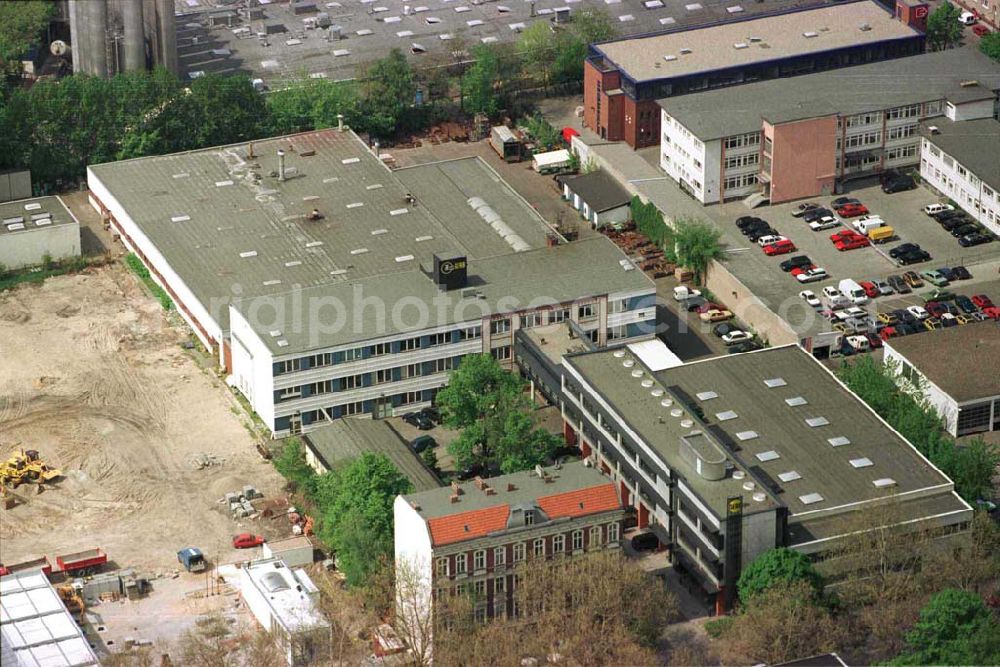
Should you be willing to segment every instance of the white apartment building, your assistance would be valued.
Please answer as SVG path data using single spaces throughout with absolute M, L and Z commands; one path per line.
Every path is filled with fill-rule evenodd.
M 920 174 L 925 183 L 956 203 L 972 217 L 995 234 L 1000 234 L 1000 122 L 987 118 L 956 123 L 943 119 L 925 125 L 920 158 Z

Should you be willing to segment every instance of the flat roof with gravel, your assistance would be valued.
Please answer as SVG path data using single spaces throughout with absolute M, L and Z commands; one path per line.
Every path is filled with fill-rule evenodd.
M 943 329 L 935 332 L 933 336 L 907 336 L 892 339 L 885 344 L 907 360 L 916 370 L 959 403 L 992 397 L 1000 395 L 1000 326 L 991 320 Z
M 595 48 L 633 80 L 640 81 L 661 79 L 782 59 L 789 57 L 829 51 L 871 43 L 914 38 L 920 34 L 895 18 L 884 8 L 875 2 L 863 1 L 801 10 L 782 14 L 645 37 L 621 40 L 599 44 Z
M 0 204 L 0 243 L 5 236 L 37 230 L 43 230 L 58 226 L 77 223 L 60 198 L 55 196 L 44 197 L 8 202 Z
M 774 124 L 838 114 L 847 115 L 943 99 L 958 103 L 993 96 L 1000 87 L 1000 67 L 976 48 L 969 47 L 922 54 L 813 74 L 777 79 L 662 99 L 658 104 L 699 139 L 706 140 L 761 130 L 762 119 Z

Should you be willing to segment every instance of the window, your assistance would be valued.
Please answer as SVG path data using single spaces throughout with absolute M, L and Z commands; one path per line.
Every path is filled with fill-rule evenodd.
M 747 134 L 731 136 L 725 139 L 725 149 L 734 149 L 749 146 L 759 146 L 761 134 L 760 132 L 747 133 Z
M 526 547 L 525 543 L 516 543 L 513 547 L 513 562 L 516 563 L 521 562 L 525 560 L 526 551 Z
M 280 375 L 286 373 L 295 372 L 300 370 L 300 359 L 296 358 L 277 362 L 274 365 L 274 375 Z
M 910 137 L 916 134 L 917 126 L 915 125 L 906 125 L 890 128 L 888 132 L 887 139 L 890 141 L 897 140 Z
M 435 346 L 447 344 L 451 342 L 450 332 L 441 332 L 429 336 L 429 346 Z
M 486 569 L 486 550 L 477 550 L 474 554 L 474 570 L 478 571 Z
M 419 391 L 411 391 L 400 394 L 401 398 L 401 404 L 406 405 L 422 402 L 422 393 Z
M 279 390 L 277 402 L 280 402 L 295 399 L 301 397 L 301 387 L 291 387 L 285 389 Z
M 932 156 L 936 157 L 940 157 L 941 153 L 939 149 L 935 146 L 930 144 L 928 144 L 928 150 Z
M 577 530 L 573 531 L 572 536 L 572 550 L 575 551 L 583 549 L 583 530 Z
M 459 330 L 459 341 L 478 339 L 481 338 L 482 332 L 482 328 L 479 326 Z
M 627 309 L 628 303 L 628 299 L 615 299 L 608 302 L 609 313 L 613 314 L 624 313 Z
M 594 304 L 587 304 L 578 307 L 577 319 L 585 319 L 594 317 L 596 313 Z
M 534 524 L 534 512 L 531 510 L 526 510 L 524 513 L 524 526 L 530 526 Z
M 342 414 L 345 416 L 349 416 L 363 413 L 363 402 L 357 402 L 346 404 L 342 407 Z
M 924 114 L 925 117 L 940 115 L 943 110 L 943 100 L 938 100 L 936 101 L 930 102 L 925 105 Z
M 392 382 L 392 369 L 382 369 L 374 372 L 373 375 L 373 384 L 381 384 L 385 383 Z
M 494 358 L 500 361 L 507 360 L 511 359 L 511 346 L 502 346 L 491 350 L 491 353 Z
M 740 155 L 727 156 L 725 163 L 725 169 L 733 169 L 750 166 L 754 166 L 759 164 L 759 153 L 754 152 Z
M 917 145 L 913 144 L 913 145 L 891 148 L 886 151 L 886 159 L 887 161 L 912 158 L 916 157 L 917 153 Z
M 873 124 L 881 122 L 882 118 L 882 112 L 869 112 L 850 116 L 847 118 L 847 127 L 853 127 Z
M 421 376 L 422 372 L 422 364 L 408 364 L 410 365 L 403 366 L 401 372 L 401 379 L 404 379 Z
M 473 587 L 474 593 L 477 598 L 481 598 L 485 597 L 486 593 L 486 580 L 481 580 L 474 582 Z
M 727 177 L 724 181 L 724 188 L 728 190 L 731 189 L 738 189 L 755 185 L 757 184 L 758 180 L 757 174 L 751 173 L 737 176 Z
M 463 574 L 467 573 L 468 559 L 467 554 L 463 553 L 457 555 L 455 560 L 456 564 L 456 574 Z
M 534 312 L 526 314 L 522 318 L 522 327 L 527 328 L 539 326 L 544 323 L 544 314 L 541 312 Z
M 311 394 L 318 394 L 331 393 L 333 390 L 333 380 L 327 380 L 321 382 L 313 383 Z
M 492 335 L 503 334 L 509 332 L 511 324 L 510 319 L 498 319 L 496 320 L 492 320 L 490 324 L 490 331 Z
M 881 130 L 869 131 L 847 136 L 846 139 L 846 149 L 854 148 L 876 144 L 881 142 L 882 134 Z
M 915 104 L 904 107 L 900 107 L 892 109 L 887 112 L 887 119 L 890 120 L 905 118 L 917 117 L 920 112 L 920 104 Z
M 309 368 L 315 368 L 332 365 L 333 363 L 333 353 L 321 353 L 309 357 Z
M 603 544 L 602 527 L 598 525 L 590 528 L 589 544 L 587 545 L 591 548 L 595 548 L 600 546 Z
M 565 550 L 565 534 L 558 534 L 553 537 L 553 541 L 552 548 L 553 553 L 563 553 Z
M 956 428 L 959 435 L 981 431 L 989 431 L 990 419 L 991 401 L 981 403 L 967 406 L 963 406 L 959 411 Z
M 379 356 L 391 353 L 391 343 L 379 343 L 371 346 L 371 356 Z
M 359 375 L 348 376 L 341 379 L 341 390 L 348 390 L 358 388 L 363 386 L 363 374 L 357 374 Z
M 608 542 L 612 544 L 619 542 L 619 532 L 620 526 L 618 522 L 615 522 L 608 524 L 607 529 L 608 538 Z
M 439 576 L 449 576 L 449 559 L 446 557 L 440 557 L 436 559 L 436 574 Z
M 494 550 L 494 568 L 506 565 L 506 547 L 495 547 Z
M 545 542 L 544 538 L 536 538 L 533 543 L 533 557 L 544 557 L 545 553 Z
M 344 362 L 359 360 L 363 358 L 363 348 L 355 348 L 353 349 L 345 350 L 343 354 L 344 354 Z
M 506 589 L 506 577 L 494 577 L 493 590 L 494 594 L 504 593 Z
M 438 359 L 434 361 L 434 372 L 443 372 L 454 369 L 454 357 L 447 357 L 442 359 Z
M 626 337 L 627 329 L 626 325 L 618 325 L 620 326 L 611 327 L 606 330 L 607 341 L 611 341 L 618 340 Z
M 420 340 L 418 336 L 413 338 L 407 339 L 400 342 L 400 352 L 412 351 L 420 348 Z
M 558 323 L 566 321 L 570 318 L 570 311 L 567 307 L 563 309 L 555 310 L 551 311 L 550 322 L 553 323 Z

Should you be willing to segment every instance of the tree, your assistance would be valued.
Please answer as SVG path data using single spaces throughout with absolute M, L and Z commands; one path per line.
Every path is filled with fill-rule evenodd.
M 991 32 L 981 37 L 979 45 L 980 51 L 994 60 L 1000 62 L 1000 32 Z
M 816 604 L 814 588 L 808 581 L 781 582 L 756 595 L 743 605 L 723 634 L 722 655 L 724 664 L 782 663 L 794 659 L 835 650 L 844 636 L 841 626 L 826 609 Z
M 701 285 L 709 264 L 713 260 L 720 260 L 725 256 L 720 241 L 721 234 L 717 229 L 707 222 L 696 220 L 679 219 L 675 223 L 673 233 L 669 235 L 672 240 L 678 262 L 693 271 L 695 282 Z
M 375 136 L 388 139 L 401 130 L 414 129 L 413 123 L 406 112 L 414 104 L 417 86 L 414 74 L 405 56 L 399 48 L 393 48 L 387 57 L 373 63 L 363 74 L 364 81 L 361 106 L 362 114 L 359 120 L 363 129 Z
M 547 21 L 537 21 L 522 32 L 518 40 L 517 48 L 522 60 L 524 71 L 536 81 L 546 87 L 550 84 L 553 72 L 555 38 L 550 25 Z
M 449 451 L 460 466 L 480 465 L 486 468 L 495 465 L 506 473 L 532 468 L 548 459 L 559 445 L 559 438 L 536 427 L 530 399 L 523 393 L 524 383 L 520 378 L 504 370 L 491 355 L 471 355 L 464 358 L 458 369 L 451 374 L 448 385 L 439 392 L 437 401 L 442 410 L 445 424 L 450 428 L 463 430 L 458 438 L 449 445 Z
M 306 462 L 302 442 L 296 438 L 289 438 L 280 449 L 277 455 L 273 457 L 272 462 L 276 470 L 285 478 L 295 485 L 295 490 L 308 496 L 312 494 L 315 489 L 317 477 L 314 470 Z
M 962 33 L 962 25 L 958 20 L 961 11 L 951 3 L 946 1 L 933 11 L 928 18 L 927 25 L 927 42 L 934 51 L 949 48 L 954 45 L 960 40 Z
M 781 547 L 764 552 L 742 571 L 737 586 L 741 600 L 746 603 L 765 591 L 777 585 L 800 581 L 809 585 L 816 594 L 822 590 L 823 584 L 821 577 L 804 554 L 784 547 Z
M 584 9 L 572 15 L 571 28 L 575 35 L 587 45 L 597 42 L 606 41 L 615 37 L 617 33 L 609 15 L 601 9 Z
M 496 116 L 502 105 L 500 92 L 501 82 L 501 64 L 497 47 L 481 44 L 473 48 L 472 53 L 475 62 L 466 72 L 462 79 L 462 101 L 464 110 L 471 113 L 483 113 L 490 117 Z
M 946 589 L 934 595 L 921 611 L 919 620 L 914 627 L 906 636 L 907 651 L 890 663 L 896 665 L 981 665 L 1000 664 L 1000 623 L 993 616 L 980 597 L 972 593 L 951 589 Z
M 26 54 L 33 43 L 36 43 L 42 32 L 47 26 L 55 8 L 55 3 L 41 0 L 28 0 L 16 2 L 0 2 L 0 66 L 9 73 L 18 71 L 20 67 L 20 58 Z
M 316 483 L 313 499 L 320 511 L 320 525 L 317 535 L 336 552 L 339 567 L 351 585 L 362 585 L 376 570 L 381 559 L 389 557 L 392 552 L 393 536 L 393 504 L 396 496 L 410 492 L 413 486 L 394 466 L 385 455 L 365 452 L 346 465 L 320 476 Z

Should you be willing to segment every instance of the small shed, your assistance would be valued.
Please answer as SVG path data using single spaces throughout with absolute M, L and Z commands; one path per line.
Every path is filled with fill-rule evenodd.
M 538 153 L 533 156 L 533 161 L 532 168 L 540 174 L 545 174 L 560 173 L 569 169 L 571 165 L 571 155 L 569 151 L 565 149 L 560 150 Z
M 522 142 L 511 129 L 502 125 L 491 127 L 490 145 L 505 162 L 517 162 L 521 161 L 522 155 Z
M 599 170 L 588 174 L 560 177 L 559 181 L 562 187 L 563 196 L 595 229 L 611 224 L 620 224 L 629 221 L 631 196 L 616 180 L 604 172 Z
M 310 539 L 305 536 L 295 536 L 290 538 L 266 542 L 262 546 L 262 553 L 264 558 L 278 558 L 284 561 L 288 567 L 303 567 L 313 564 L 314 547 Z

